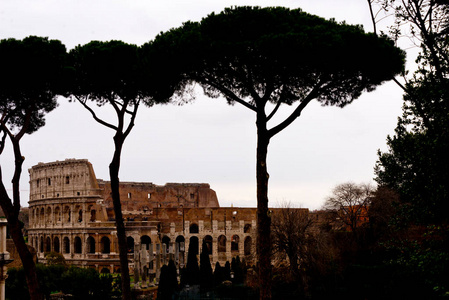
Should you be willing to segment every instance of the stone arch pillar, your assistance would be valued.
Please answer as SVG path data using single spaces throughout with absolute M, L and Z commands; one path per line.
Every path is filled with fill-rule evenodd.
M 81 248 L 81 254 L 83 258 L 86 258 L 86 251 L 87 241 L 87 237 L 90 236 L 86 233 L 84 233 L 80 236 L 82 237 L 81 239 L 82 243 Z
M 75 238 L 73 234 L 74 233 L 70 233 L 69 239 L 70 245 L 70 257 L 74 257 L 74 238 Z
M 232 234 L 230 235 L 226 235 L 226 260 L 230 262 L 231 262 L 232 258 L 231 244 L 232 242 Z
M 213 242 L 212 245 L 212 259 L 214 263 L 218 261 L 218 237 L 215 236 L 217 235 L 212 235 Z
M 244 244 L 246 236 L 242 234 L 241 235 L 240 237 L 239 235 L 239 256 L 240 258 L 244 258 Z
M 95 235 L 94 239 L 95 239 L 96 246 L 95 250 L 95 254 L 97 254 L 101 253 L 100 249 L 101 245 L 100 237 L 98 232 L 96 232 Z

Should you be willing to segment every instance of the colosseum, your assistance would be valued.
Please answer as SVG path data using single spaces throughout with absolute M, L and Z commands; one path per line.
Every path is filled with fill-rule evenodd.
M 147 254 L 144 262 L 150 279 L 156 276 L 161 265 L 172 258 L 180 268 L 186 264 L 188 250 L 198 253 L 204 241 L 213 264 L 218 261 L 222 265 L 237 255 L 250 263 L 254 261 L 256 234 L 256 208 L 248 208 L 220 207 L 216 193 L 206 183 L 168 183 L 164 185 L 156 185 L 152 183 L 128 182 L 120 182 L 120 193 L 128 243 L 128 249 L 131 269 L 140 262 L 135 261 L 136 254 L 145 249 Z M 119 272 L 118 243 L 116 233 L 110 188 L 110 182 L 96 178 L 92 165 L 85 159 L 68 159 L 49 163 L 40 163 L 29 169 L 30 181 L 29 222 L 28 235 L 30 245 L 37 249 L 38 260 L 45 261 L 45 253 L 52 251 L 62 253 L 67 263 L 85 267 L 92 267 L 101 272 Z

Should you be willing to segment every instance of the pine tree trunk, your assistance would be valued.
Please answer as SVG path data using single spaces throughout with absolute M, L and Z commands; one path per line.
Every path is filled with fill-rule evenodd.
M 20 149 L 18 141 L 13 139 L 12 141 L 14 149 L 15 163 L 15 172 L 12 181 L 13 189 L 14 205 L 11 201 L 2 182 L 0 192 L 0 198 L 1 206 L 8 222 L 9 232 L 12 238 L 23 265 L 30 298 L 32 300 L 43 300 L 44 296 L 39 284 L 36 270 L 36 266 L 33 257 L 28 248 L 25 241 L 18 218 L 20 210 L 20 190 L 19 186 L 22 169 L 22 166 L 24 159 L 21 155 Z M 0 169 L 0 178 L 1 176 L 1 167 Z
M 131 300 L 131 296 L 130 279 L 128 263 L 128 251 L 126 235 L 121 205 L 119 189 L 119 178 L 120 158 L 124 139 L 118 132 L 114 137 L 115 149 L 113 159 L 109 166 L 111 185 L 111 190 L 114 209 L 116 226 L 117 230 L 117 235 L 119 247 L 119 252 L 121 276 L 122 294 L 122 300 Z
M 37 274 L 36 267 L 33 257 L 28 248 L 26 244 L 20 227 L 20 223 L 18 222 L 17 218 L 11 222 L 8 220 L 9 231 L 21 260 L 24 270 L 29 293 L 31 300 L 43 300 L 44 296 L 39 286 Z
M 258 234 L 257 243 L 259 270 L 260 299 L 271 299 L 271 288 L 272 284 L 271 277 L 271 237 L 270 233 L 271 227 L 271 219 L 268 207 L 268 182 L 269 176 L 266 163 L 269 140 L 266 124 L 266 118 L 264 113 L 258 113 L 257 118 L 257 157 L 256 166 L 257 188 L 257 228 Z

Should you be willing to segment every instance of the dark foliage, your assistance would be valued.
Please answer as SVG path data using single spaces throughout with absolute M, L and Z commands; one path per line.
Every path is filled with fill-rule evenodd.
M 172 296 L 177 292 L 178 288 L 177 276 L 176 267 L 174 261 L 170 260 L 168 265 L 161 266 L 161 271 L 159 283 L 158 288 L 158 299 L 172 299 Z
M 196 251 L 192 251 L 192 244 L 189 244 L 187 263 L 186 267 L 183 272 L 182 277 L 183 275 L 183 280 L 182 280 L 184 284 L 195 285 L 201 284 L 200 283 L 200 268 L 199 268 L 197 256 Z
M 68 71 L 67 64 L 66 47 L 59 41 L 41 37 L 31 36 L 22 40 L 6 39 L 0 41 L 0 64 L 2 68 L 0 75 L 0 112 L 2 116 L 2 121 L 12 129 L 21 129 L 26 126 L 26 133 L 30 134 L 45 125 L 44 115 L 57 107 L 56 96 L 67 93 L 64 79 Z
M 296 101 L 302 101 L 309 92 L 319 84 L 321 90 L 315 96 L 325 104 L 343 106 L 359 96 L 363 89 L 371 90 L 377 85 L 402 71 L 404 54 L 385 37 L 378 38 L 373 34 L 365 34 L 360 26 L 354 26 L 326 20 L 303 12 L 299 9 L 293 10 L 280 7 L 265 8 L 253 7 L 236 7 L 226 9 L 218 14 L 211 14 L 200 22 L 187 22 L 183 26 L 161 34 L 153 41 L 144 46 L 152 49 L 153 68 L 163 70 L 168 62 L 175 67 L 171 71 L 185 74 L 185 81 L 194 80 L 202 84 L 207 95 L 215 97 L 222 93 L 231 104 L 237 99 L 254 98 L 249 104 L 257 105 L 258 98 L 253 92 L 266 96 L 269 101 L 290 104 Z
M 232 282 L 235 284 L 243 284 L 245 279 L 245 267 L 240 260 L 239 256 L 232 258 L 231 265 L 231 270 L 233 274 Z
M 54 292 L 61 292 L 72 295 L 73 299 L 111 299 L 119 297 L 120 293 L 119 287 L 114 281 L 116 280 L 109 274 L 104 274 L 100 275 L 95 269 L 85 269 L 73 267 L 68 268 L 61 265 L 53 265 L 47 266 L 41 265 L 37 265 L 37 271 L 40 284 L 46 298 L 50 300 L 50 294 Z M 6 283 L 6 291 L 7 299 L 13 300 L 18 299 L 25 300 L 29 298 L 27 290 L 23 268 L 17 269 L 13 268 L 8 270 L 8 277 Z
M 421 51 L 417 59 L 418 69 L 404 87 L 404 98 L 403 115 L 399 120 L 393 136 L 387 138 L 388 151 L 384 153 L 379 152 L 379 158 L 376 168 L 377 181 L 380 185 L 388 187 L 398 192 L 400 196 L 401 206 L 398 211 L 404 223 L 426 224 L 439 223 L 448 223 L 449 219 L 446 212 L 449 208 L 449 136 L 449 84 L 448 27 L 449 5 L 443 2 L 425 1 L 405 1 L 394 8 L 397 13 L 397 25 L 406 24 L 414 29 L 410 38 L 420 41 Z M 396 27 L 396 32 L 400 31 L 400 27 Z
M 218 286 L 220 284 L 225 280 L 224 269 L 219 263 L 220 262 L 216 262 L 214 271 L 213 276 L 214 282 L 214 286 Z
M 203 238 L 202 248 L 200 256 L 200 285 L 202 290 L 208 290 L 212 288 L 213 287 L 214 279 L 210 260 L 207 246 L 206 242 Z
M 223 271 L 224 277 L 224 279 L 229 281 L 230 279 L 231 281 L 231 263 L 230 265 L 229 261 L 226 261 Z

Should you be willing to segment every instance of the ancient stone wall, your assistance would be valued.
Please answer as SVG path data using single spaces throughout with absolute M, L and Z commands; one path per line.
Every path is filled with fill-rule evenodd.
M 245 257 L 247 262 L 254 263 L 256 231 L 256 208 L 220 208 L 216 194 L 208 184 L 200 183 L 179 184 L 171 183 L 161 186 L 150 183 L 122 182 L 120 186 L 122 203 L 128 242 L 129 259 L 133 262 L 134 250 L 147 250 L 149 274 L 155 276 L 163 263 L 168 263 L 168 259 L 173 259 L 180 268 L 185 265 L 189 248 L 199 255 L 203 239 L 206 243 L 212 263 L 219 261 L 222 265 L 236 256 Z M 86 160 L 70 160 L 45 164 L 41 163 L 30 169 L 29 242 L 37 251 L 38 258 L 43 261 L 46 252 L 55 251 L 63 254 L 68 263 L 88 267 L 93 267 L 101 271 L 116 272 L 119 267 L 118 248 L 110 190 L 110 183 L 96 178 L 91 164 Z
M 120 182 L 120 198 L 122 202 L 122 209 L 125 211 L 144 211 L 150 208 L 165 207 L 219 207 L 218 200 L 215 192 L 210 188 L 209 184 L 201 183 L 186 183 L 182 184 L 174 183 L 168 183 L 164 186 L 156 185 L 152 183 L 126 182 Z M 108 207 L 112 207 L 112 200 L 110 182 L 101 180 L 98 180 L 102 194 L 101 195 Z

